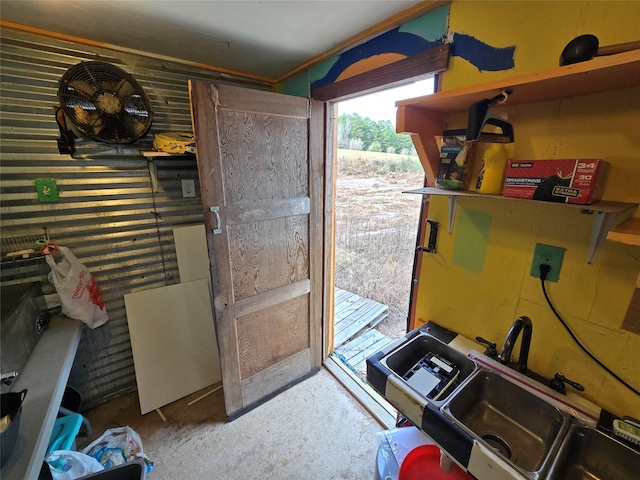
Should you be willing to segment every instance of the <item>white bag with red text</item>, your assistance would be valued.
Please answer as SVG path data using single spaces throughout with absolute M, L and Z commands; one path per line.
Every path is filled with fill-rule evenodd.
M 46 260 L 51 268 L 48 278 L 55 288 L 59 295 L 63 314 L 71 318 L 82 321 L 92 329 L 100 326 L 107 322 L 108 318 L 106 308 L 96 281 L 88 270 L 67 247 L 57 247 L 63 258 L 57 263 L 52 254 L 45 255 Z

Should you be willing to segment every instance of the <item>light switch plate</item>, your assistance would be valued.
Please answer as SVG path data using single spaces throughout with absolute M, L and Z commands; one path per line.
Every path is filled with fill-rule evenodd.
M 55 202 L 59 200 L 57 186 L 54 179 L 35 179 L 35 186 L 39 201 L 42 202 Z
M 195 197 L 195 181 L 192 179 L 183 179 L 181 180 L 182 186 L 182 192 L 183 198 Z

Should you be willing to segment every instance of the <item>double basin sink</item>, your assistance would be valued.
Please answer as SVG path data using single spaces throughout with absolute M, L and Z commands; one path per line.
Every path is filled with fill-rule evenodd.
M 368 377 L 373 377 L 372 385 L 413 422 L 435 440 L 445 452 L 480 480 L 485 469 L 481 464 L 489 462 L 493 478 L 522 478 L 558 480 L 583 479 L 636 479 L 640 470 L 640 454 L 627 446 L 604 434 L 573 414 L 572 410 L 544 395 L 538 394 L 511 378 L 485 364 L 481 365 L 422 330 L 407 337 L 376 357 L 367 360 Z M 425 398 L 407 379 L 407 373 L 421 358 L 433 352 L 460 369 L 457 377 L 436 400 Z M 403 410 L 405 402 L 410 405 L 423 404 L 424 409 L 406 408 L 408 412 L 423 412 L 423 418 L 417 418 L 421 413 L 406 414 Z M 477 461 L 478 451 L 498 460 Z M 458 441 L 472 443 L 467 450 L 451 445 Z M 382 373 L 394 379 L 382 386 L 379 380 Z M 503 476 L 495 476 L 496 469 L 505 466 Z M 439 424 L 437 431 L 431 432 L 432 424 Z M 405 390 L 400 393 L 388 391 L 394 389 Z

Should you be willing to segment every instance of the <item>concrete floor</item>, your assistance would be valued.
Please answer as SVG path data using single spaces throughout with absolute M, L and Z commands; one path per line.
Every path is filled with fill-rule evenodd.
M 374 478 L 375 459 L 380 440 L 376 434 L 384 429 L 324 368 L 320 372 L 232 422 L 227 424 L 222 390 L 217 391 L 191 406 L 186 405 L 211 389 L 205 389 L 160 409 L 167 419 L 166 424 L 155 411 L 141 416 L 136 392 L 84 412 L 91 422 L 95 435 L 88 439 L 78 439 L 79 446 L 85 445 L 109 428 L 128 425 L 142 437 L 144 451 L 156 466 L 148 476 L 148 480 L 183 479 L 310 479 L 357 479 L 370 480 Z

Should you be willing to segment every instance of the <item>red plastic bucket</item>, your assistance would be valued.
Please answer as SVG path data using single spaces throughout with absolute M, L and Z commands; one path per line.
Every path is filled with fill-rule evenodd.
M 436 445 L 429 444 L 422 445 L 410 451 L 405 458 L 400 467 L 398 480 L 465 480 L 474 479 L 472 477 L 455 464 L 452 470 L 448 473 L 443 471 L 440 467 L 440 450 Z

